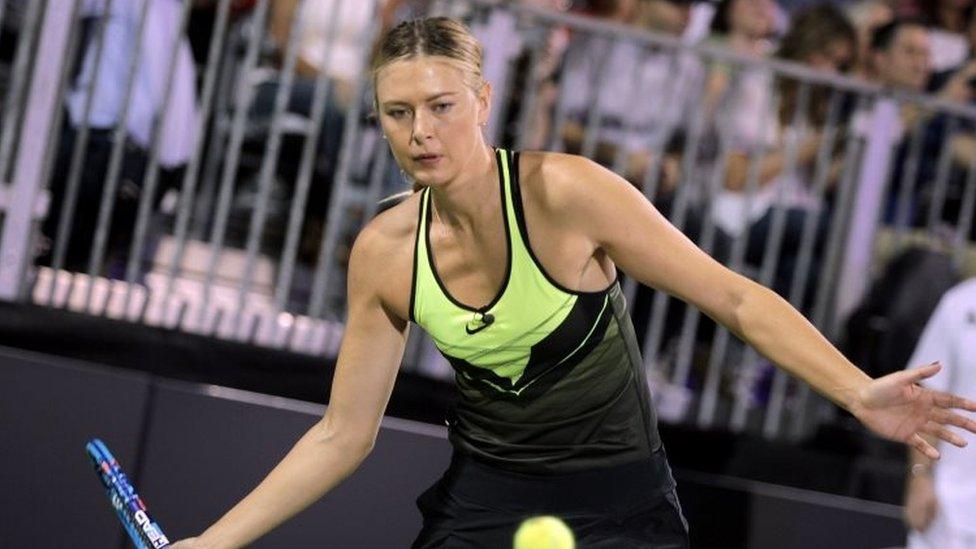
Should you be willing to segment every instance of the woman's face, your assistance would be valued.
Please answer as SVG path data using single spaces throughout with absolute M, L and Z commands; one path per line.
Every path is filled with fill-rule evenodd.
M 380 124 L 400 168 L 416 181 L 426 186 L 438 187 L 456 178 L 470 163 L 485 144 L 481 129 L 488 119 L 491 90 L 487 84 L 477 93 L 468 86 L 458 65 L 448 58 L 440 56 L 421 56 L 389 63 L 377 72 L 376 91 Z
M 854 45 L 850 42 L 846 40 L 835 40 L 824 45 L 821 50 L 813 54 L 806 60 L 809 65 L 822 71 L 837 73 L 845 73 L 849 71 L 853 64 L 854 58 Z
M 772 34 L 775 22 L 775 0 L 734 0 L 729 9 L 729 25 L 732 31 L 744 34 L 752 38 L 764 38 Z

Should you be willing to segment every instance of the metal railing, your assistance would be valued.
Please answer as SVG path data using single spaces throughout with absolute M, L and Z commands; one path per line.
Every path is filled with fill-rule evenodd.
M 286 41 L 269 33 L 270 1 L 258 0 L 250 11 L 232 18 L 230 0 L 217 1 L 205 59 L 187 97 L 182 64 L 191 0 L 105 1 L 98 12 L 84 14 L 81 1 L 31 2 L 21 25 L 0 121 L 0 295 L 5 298 L 334 358 L 343 334 L 345 263 L 353 235 L 378 211 L 380 198 L 405 186 L 371 116 L 370 44 L 380 35 L 378 3 L 333 2 L 325 18 L 308 18 L 304 1 L 292 16 Z M 973 135 L 976 109 L 926 96 L 906 94 L 780 60 L 745 56 L 711 44 L 689 44 L 677 38 L 529 6 L 474 1 L 430 3 L 427 13 L 462 17 L 486 45 L 485 77 L 494 84 L 493 114 L 486 131 L 490 142 L 504 147 L 573 150 L 596 159 L 631 180 L 680 229 L 731 268 L 772 286 L 831 338 L 862 295 L 878 262 L 877 241 L 886 250 L 916 239 L 947 240 L 960 264 L 968 261 L 976 199 L 976 154 L 966 163 L 950 144 Z M 624 279 L 629 304 L 647 304 L 643 352 L 663 420 L 781 435 L 806 433 L 820 415 L 808 392 L 693 309 Z M 343 40 L 356 45 L 358 77 L 343 80 L 333 55 L 323 55 L 313 74 L 298 70 L 307 33 L 315 33 L 326 52 Z M 163 166 L 167 115 L 182 109 L 196 113 L 185 133 L 188 155 Z M 415 335 L 409 345 L 404 366 L 442 376 L 450 372 L 429 341 Z M 701 107 L 705 78 L 720 65 L 732 82 L 712 113 Z M 736 94 L 749 92 L 762 98 L 750 131 L 734 122 Z M 742 217 L 731 230 L 720 212 L 722 202 L 735 204 Z M 933 154 L 929 127 L 944 118 L 943 145 Z M 896 139 L 907 105 L 924 113 Z M 82 97 L 78 116 L 64 118 L 67 94 Z M 140 85 L 157 81 L 160 92 L 147 107 Z M 151 123 L 141 142 L 133 125 L 148 109 Z M 740 186 L 730 187 L 730 166 L 747 163 Z M 783 166 L 771 177 L 762 167 L 775 154 Z M 108 80 L 120 94 L 106 98 L 99 87 Z M 168 20 L 146 15 L 168 3 Z M 101 147 L 104 163 L 92 166 L 93 147 Z M 803 147 L 814 134 L 820 137 L 812 155 Z M 108 122 L 96 115 L 108 109 L 115 116 Z M 804 201 L 791 203 L 798 186 Z

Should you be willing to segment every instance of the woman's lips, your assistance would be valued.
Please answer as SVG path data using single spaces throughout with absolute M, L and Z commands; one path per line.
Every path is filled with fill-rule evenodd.
M 439 163 L 443 156 L 437 155 L 422 155 L 413 158 L 419 164 L 424 167 L 431 167 L 435 166 Z

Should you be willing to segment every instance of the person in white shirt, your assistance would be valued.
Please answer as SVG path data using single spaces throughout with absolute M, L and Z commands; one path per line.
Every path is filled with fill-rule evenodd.
M 86 270 L 92 247 L 103 191 L 109 185 L 117 185 L 108 241 L 106 275 L 117 278 L 130 248 L 137 208 L 142 195 L 150 148 L 154 139 L 158 140 L 158 163 L 161 170 L 152 201 L 157 205 L 166 190 L 177 185 L 181 173 L 198 143 L 197 131 L 199 116 L 196 93 L 196 70 L 188 39 L 179 30 L 182 6 L 180 0 L 84 0 L 80 7 L 84 25 L 78 63 L 65 96 L 66 114 L 50 186 L 51 206 L 42 227 L 44 252 L 38 259 L 39 264 L 48 264 L 56 240 L 70 176 L 71 160 L 79 130 L 84 125 L 89 129 L 72 224 L 68 227 L 66 255 L 62 266 L 70 270 Z M 115 146 L 114 131 L 119 124 L 124 124 L 126 142 L 118 181 L 106 182 L 111 156 Z M 98 39 L 100 22 L 105 24 L 101 47 Z M 132 75 L 130 70 L 133 54 L 137 56 Z M 176 51 L 175 63 L 170 64 L 174 47 Z M 127 86 L 131 77 L 131 92 L 126 96 Z M 145 21 L 139 32 L 145 6 Z
M 662 48 L 650 47 L 631 41 L 600 36 L 582 36 L 569 44 L 561 85 L 563 91 L 556 109 L 569 115 L 561 136 L 566 152 L 579 152 L 586 139 L 586 124 L 592 108 L 598 109 L 596 161 L 612 166 L 619 151 L 624 156 L 623 175 L 638 186 L 645 180 L 647 169 L 659 159 L 652 158 L 655 150 L 665 153 L 660 190 L 670 193 L 677 183 L 677 159 L 667 153 L 668 144 L 678 132 L 688 127 L 697 106 L 704 74 L 702 65 L 693 54 Z M 681 37 L 689 25 L 692 2 L 680 0 L 653 0 L 635 10 L 626 2 L 619 2 L 615 10 L 602 15 L 602 19 Z
M 937 446 L 942 458 L 936 464 L 920 453 L 911 450 L 905 497 L 905 520 L 911 530 L 908 539 L 908 549 L 953 549 L 976 548 L 976 455 L 945 444 Z M 943 371 L 923 382 L 926 387 L 941 391 L 950 391 L 963 396 L 976 397 L 976 277 L 955 286 L 945 294 L 931 317 L 909 362 L 909 369 L 939 361 Z M 970 444 L 976 442 L 976 437 L 969 433 L 960 434 Z
M 829 213 L 822 195 L 813 186 L 817 159 L 827 121 L 829 88 L 813 85 L 801 125 L 794 123 L 799 105 L 799 82 L 781 77 L 778 83 L 781 98 L 778 110 L 765 113 L 750 109 L 752 117 L 770 123 L 769 127 L 756 127 L 753 138 L 723 112 L 718 112 L 718 124 L 732 124 L 731 129 L 719 126 L 718 130 L 733 133 L 728 138 L 730 148 L 723 185 L 712 197 L 710 215 L 720 231 L 720 249 L 731 249 L 736 238 L 746 238 L 745 261 L 755 267 L 761 266 L 764 261 L 776 211 L 781 207 L 785 214 L 780 255 L 777 260 L 772 287 L 785 296 L 791 291 L 808 217 L 814 216 L 814 254 L 811 272 L 817 272 L 822 245 L 826 239 Z M 802 63 L 825 73 L 843 73 L 851 65 L 855 49 L 856 36 L 854 28 L 842 13 L 832 6 L 823 5 L 796 13 L 793 26 L 780 43 L 777 57 L 787 61 Z M 836 156 L 828 169 L 826 184 L 831 187 L 837 180 L 843 161 Z M 733 114 L 744 109 L 741 103 L 724 106 Z M 755 153 L 758 164 L 754 182 L 751 173 Z M 771 98 L 772 90 L 767 83 L 766 92 Z
M 128 134 L 138 146 L 148 150 L 156 121 L 162 122 L 159 156 L 161 165 L 170 168 L 185 164 L 196 144 L 197 108 L 195 83 L 196 79 L 195 66 L 188 41 L 184 35 L 176 36 L 182 3 L 176 0 L 111 1 L 111 12 L 106 14 L 106 0 L 85 0 L 82 9 L 83 18 L 106 17 L 105 41 L 94 88 L 94 98 L 88 122 L 94 128 L 112 128 L 117 122 L 125 100 L 123 96 L 131 56 L 140 42 L 127 125 Z M 93 36 L 86 46 L 80 73 L 68 94 L 66 102 L 72 125 L 78 128 L 84 117 L 86 100 L 92 79 L 96 77 L 95 63 L 98 45 Z M 178 48 L 168 102 L 164 97 L 171 52 L 174 46 Z M 138 35 L 139 19 L 145 2 L 149 2 L 141 40 Z

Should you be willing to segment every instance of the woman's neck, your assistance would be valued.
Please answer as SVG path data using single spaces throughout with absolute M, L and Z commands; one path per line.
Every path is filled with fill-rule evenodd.
M 456 178 L 431 190 L 433 205 L 433 215 L 439 222 L 453 229 L 472 231 L 479 226 L 481 221 L 490 218 L 489 212 L 498 211 L 499 191 L 497 169 L 492 148 L 484 144 Z

